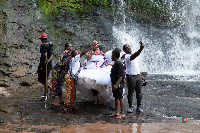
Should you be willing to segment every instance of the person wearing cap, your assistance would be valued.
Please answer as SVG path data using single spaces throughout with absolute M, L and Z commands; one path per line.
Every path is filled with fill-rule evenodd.
M 138 62 L 136 57 L 138 57 L 142 51 L 144 47 L 144 43 L 140 42 L 140 48 L 139 50 L 132 54 L 132 52 L 131 47 L 127 44 L 126 43 L 123 47 L 123 51 L 127 54 L 125 56 L 126 74 L 126 78 L 128 90 L 128 94 L 127 96 L 129 107 L 127 110 L 128 113 L 132 113 L 133 111 L 133 104 L 132 106 L 133 94 L 135 90 L 136 92 L 137 105 L 136 112 L 140 113 L 143 112 L 142 107 L 141 109 L 142 103 L 141 105 L 142 97 L 142 77 L 140 73 L 140 70 Z
M 53 46 L 52 42 L 48 42 L 47 39 L 47 34 L 45 33 L 43 33 L 39 39 L 40 39 L 42 43 L 40 47 L 40 53 L 41 53 L 39 66 L 38 67 L 38 81 L 44 85 L 44 94 L 41 99 L 41 101 L 44 101 L 46 97 L 47 92 L 46 92 L 47 90 L 45 89 L 45 85 L 47 81 L 46 80 L 46 63 L 47 65 L 47 79 L 49 75 L 49 74 L 52 69 L 52 65 L 53 53 Z M 45 54 L 47 51 L 47 60 Z M 47 86 L 50 87 L 50 85 Z

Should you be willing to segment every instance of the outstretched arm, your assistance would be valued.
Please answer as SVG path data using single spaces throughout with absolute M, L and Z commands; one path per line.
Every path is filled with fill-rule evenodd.
M 88 51 L 92 48 L 91 47 L 87 49 L 81 52 L 83 53 L 80 54 L 80 58 L 81 57 L 85 54 L 86 54 L 87 58 L 88 56 L 86 53 Z
M 87 58 L 87 62 L 88 61 L 90 60 L 92 55 L 88 54 L 86 50 L 85 56 L 86 54 Z M 91 44 L 90 49 L 92 49 L 94 47 L 92 41 Z M 89 50 L 88 49 L 88 51 L 89 51 Z
M 134 60 L 137 56 L 139 56 L 142 51 L 144 47 L 145 46 L 143 42 L 141 42 L 140 49 L 130 56 L 130 60 Z

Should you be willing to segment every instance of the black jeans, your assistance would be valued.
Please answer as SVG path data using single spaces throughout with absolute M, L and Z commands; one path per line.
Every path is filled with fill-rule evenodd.
M 127 95 L 129 107 L 132 107 L 133 96 L 134 90 L 136 91 L 137 107 L 141 107 L 142 95 L 142 91 L 141 93 L 142 89 L 142 78 L 140 74 L 136 75 L 130 75 L 126 74 L 127 85 L 128 89 L 128 95 Z

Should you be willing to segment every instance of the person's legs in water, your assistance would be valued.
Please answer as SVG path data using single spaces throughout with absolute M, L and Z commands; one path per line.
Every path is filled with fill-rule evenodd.
M 128 94 L 127 96 L 129 107 L 127 110 L 128 113 L 132 113 L 133 111 L 133 107 L 132 103 L 133 99 L 133 95 L 136 84 L 135 80 L 135 76 L 133 75 L 127 75 L 127 80 Z
M 117 100 L 115 97 L 115 113 L 114 113 L 110 115 L 111 117 L 115 116 L 119 116 L 119 106 L 120 102 L 118 98 Z
M 71 77 L 69 73 L 65 75 L 66 87 L 66 91 L 65 95 L 64 106 L 70 108 L 75 109 L 79 109 L 75 107 L 74 106 L 74 102 L 76 99 L 76 94 L 75 83 Z
M 57 92 L 56 90 L 52 90 L 51 92 L 52 98 L 51 103 L 52 105 L 59 106 L 60 104 L 56 102 L 55 96 L 57 95 L 60 99 L 60 102 L 62 100 L 63 102 L 62 97 L 62 92 L 61 91 L 63 90 L 61 90 Z
M 140 75 L 137 75 L 137 79 L 135 91 L 136 91 L 136 93 L 137 105 L 136 112 L 143 112 L 142 107 L 141 109 L 142 103 L 141 105 L 142 99 L 142 79 Z
M 59 103 L 56 102 L 55 97 L 56 96 L 58 96 L 60 99 L 60 103 L 64 102 L 63 101 L 62 92 L 62 81 L 60 77 L 59 73 L 57 73 L 57 70 L 53 69 L 52 72 L 52 89 L 51 87 L 52 102 L 51 103 L 56 106 L 59 106 Z
M 119 99 L 120 104 L 121 108 L 121 114 L 120 112 L 119 116 L 115 117 L 118 118 L 120 118 L 125 117 L 124 108 L 124 101 L 122 97 L 121 99 Z
M 48 92 L 48 88 L 52 89 L 50 88 L 52 87 L 48 84 L 47 89 L 46 91 L 46 69 L 43 65 L 43 67 L 41 66 L 39 66 L 38 69 L 38 80 L 42 85 L 43 83 L 44 89 L 44 93 L 41 99 L 39 100 L 44 101 L 45 101 L 46 97 L 46 95 Z M 48 77 L 50 72 L 51 71 L 47 69 L 48 70 L 47 73 L 47 79 Z M 47 81 L 48 82 L 48 79 Z
M 101 95 L 99 94 L 98 93 L 97 97 L 99 104 L 103 104 L 103 100 Z
M 115 113 L 118 114 L 119 114 L 119 107 L 120 103 L 119 99 L 115 99 Z
M 92 89 L 92 93 L 94 98 L 94 104 L 97 104 L 98 102 L 98 96 L 99 92 L 96 90 Z
M 109 116 L 116 116 L 116 118 L 120 118 L 125 116 L 124 111 L 124 107 L 123 92 L 123 88 L 122 87 L 120 88 L 118 87 L 117 89 L 112 91 L 113 92 L 113 96 L 115 99 L 115 113 Z M 119 106 L 121 106 L 121 113 L 119 113 Z
M 44 69 L 46 68 L 39 65 L 38 68 L 38 72 L 37 70 L 38 74 L 38 80 L 44 87 L 45 90 L 45 70 Z M 41 98 L 40 100 L 43 101 L 45 101 L 46 96 L 44 91 L 44 94 Z
M 61 105 L 60 104 L 56 102 L 55 97 L 56 96 L 52 96 L 52 99 L 51 104 L 57 106 Z

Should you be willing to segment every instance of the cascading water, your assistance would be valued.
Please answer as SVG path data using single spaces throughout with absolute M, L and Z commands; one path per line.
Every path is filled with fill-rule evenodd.
M 146 46 L 141 55 L 138 57 L 140 62 L 141 70 L 146 72 L 150 74 L 160 74 L 179 75 L 178 79 L 184 79 L 185 75 L 190 75 L 188 79 L 199 80 L 200 78 L 198 75 L 200 72 L 200 49 L 199 45 L 200 41 L 200 0 L 166 0 L 164 1 L 170 5 L 170 10 L 173 11 L 173 19 L 179 20 L 179 26 L 167 28 L 161 28 L 155 27 L 149 24 L 138 23 L 132 20 L 126 16 L 124 7 L 123 0 L 119 1 L 120 5 L 119 8 L 120 15 L 115 15 L 115 23 L 113 27 L 113 35 L 116 39 L 118 43 L 115 45 L 120 45 L 121 47 L 125 44 L 129 44 L 132 48 L 133 53 L 137 49 L 139 49 L 139 41 L 143 41 L 146 45 Z M 120 14 L 125 13 L 122 15 Z

